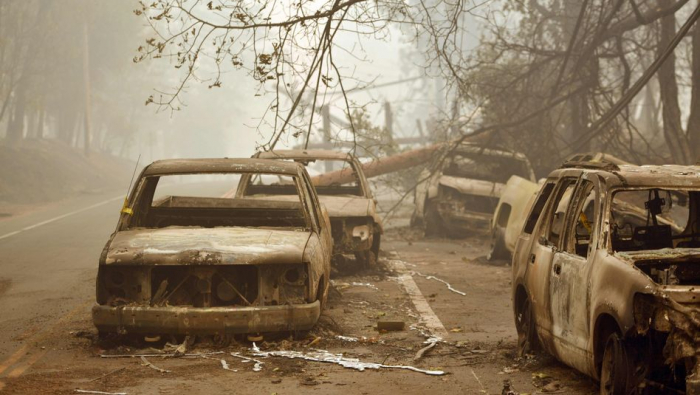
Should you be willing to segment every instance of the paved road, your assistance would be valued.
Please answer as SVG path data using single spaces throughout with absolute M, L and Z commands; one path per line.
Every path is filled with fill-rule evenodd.
M 89 310 L 87 303 L 94 299 L 94 278 L 101 249 L 115 227 L 122 201 L 117 190 L 107 193 L 84 196 L 47 207 L 21 216 L 0 221 L 0 322 L 0 360 L 4 360 L 28 338 L 53 324 L 80 305 Z

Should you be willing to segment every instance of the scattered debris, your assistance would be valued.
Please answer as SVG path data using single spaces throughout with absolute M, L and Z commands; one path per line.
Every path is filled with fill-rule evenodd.
M 395 369 L 402 369 L 409 370 L 430 375 L 445 375 L 446 372 L 439 370 L 427 370 L 405 365 L 387 365 L 376 363 L 366 362 L 362 362 L 358 359 L 345 357 L 341 354 L 333 354 L 324 350 L 317 350 L 309 353 L 303 353 L 295 351 L 276 351 L 262 352 L 258 351 L 254 353 L 255 356 L 266 357 L 282 357 L 292 359 L 301 359 L 318 362 L 331 363 L 339 365 L 348 368 L 363 371 L 366 369 L 373 369 L 377 370 L 382 368 Z
M 127 393 L 125 392 L 116 392 L 118 393 L 111 392 L 95 391 L 89 390 L 75 389 L 76 394 L 77 393 L 90 394 L 112 395 L 127 395 Z
M 356 337 L 346 336 L 340 335 L 336 335 L 336 339 L 349 342 L 358 342 L 360 339 Z M 367 338 L 363 337 L 363 340 Z
M 541 390 L 542 392 L 547 393 L 559 392 L 563 387 L 560 382 L 556 381 L 552 381 L 542 387 Z
M 192 358 L 204 358 L 208 356 L 220 354 L 225 353 L 222 351 L 213 351 L 215 352 L 198 353 L 194 353 L 188 354 L 178 355 L 174 353 L 168 353 L 154 354 L 155 353 L 148 354 L 101 354 L 100 357 L 103 358 L 125 358 L 148 357 L 169 357 Z
M 405 322 L 403 321 L 378 321 L 377 323 L 377 327 L 376 327 L 378 331 L 403 331 L 405 327 Z
M 415 271 L 411 271 L 411 275 L 416 275 L 427 279 L 430 280 L 434 280 L 442 283 L 446 285 L 449 290 L 455 293 L 459 294 L 466 297 L 466 293 L 455 289 L 451 286 L 451 284 L 443 280 L 432 275 L 426 275 Z
M 179 357 L 185 355 L 187 351 L 189 343 L 190 343 L 190 337 L 191 336 L 187 335 L 182 343 L 175 349 L 174 354 Z
M 503 383 L 503 388 L 501 394 L 502 395 L 519 395 L 519 393 L 514 389 L 510 380 L 506 379 Z
M 234 372 L 238 372 L 238 370 L 230 368 L 230 367 L 227 362 L 223 359 L 221 359 L 220 362 L 222 366 L 223 369 L 226 370 Z
M 145 366 L 147 366 L 161 373 L 171 373 L 171 371 L 169 370 L 160 368 L 154 365 L 145 358 L 147 357 L 141 356 L 140 358 Z
M 365 287 L 373 289 L 378 291 L 379 289 L 377 286 L 371 283 L 367 282 L 356 282 L 354 281 L 350 283 L 344 282 L 339 282 L 331 280 L 331 283 L 335 288 L 340 290 L 355 286 L 356 287 Z
M 471 371 L 471 372 L 474 377 L 481 388 L 482 393 L 484 390 L 485 392 L 485 388 L 483 384 L 472 368 Z
M 119 368 L 107 373 L 100 376 L 94 379 L 90 380 L 90 382 L 92 382 L 97 381 L 113 374 L 122 371 L 126 369 L 123 367 L 121 368 Z
M 307 346 L 308 347 L 310 347 L 318 343 L 323 338 L 319 337 L 315 337 Z
M 255 362 L 253 369 L 254 372 L 258 372 L 262 370 L 262 366 L 265 363 L 261 361 L 256 359 L 241 355 L 241 354 L 236 353 L 232 352 L 230 355 L 237 358 L 242 359 L 242 362 L 246 363 L 251 362 Z M 254 343 L 254 348 L 252 349 L 256 352 L 260 351 Z
M 419 360 L 421 358 L 429 351 L 437 345 L 437 342 L 431 342 L 426 346 L 420 349 L 416 354 L 413 359 L 415 361 Z

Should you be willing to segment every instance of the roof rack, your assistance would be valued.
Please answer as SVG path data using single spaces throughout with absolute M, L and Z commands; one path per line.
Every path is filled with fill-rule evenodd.
M 619 171 L 620 169 L 618 165 L 605 159 L 599 155 L 588 153 L 582 154 L 574 154 L 562 163 L 561 168 L 580 168 L 613 171 Z

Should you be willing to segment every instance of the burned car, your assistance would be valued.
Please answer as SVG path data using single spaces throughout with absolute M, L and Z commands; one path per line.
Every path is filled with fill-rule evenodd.
M 439 171 L 432 174 L 426 170 L 420 177 L 422 181 L 415 189 L 415 210 L 411 220 L 412 225 L 424 227 L 427 236 L 459 235 L 478 229 L 488 229 L 489 225 L 505 184 L 510 177 L 514 175 L 535 182 L 534 173 L 528 160 L 523 154 L 507 151 L 488 148 L 468 143 L 462 143 L 446 155 Z
M 599 380 L 602 394 L 659 393 L 700 394 L 700 245 L 700 166 L 631 166 L 600 162 L 573 161 L 552 172 L 539 191 L 516 244 L 513 259 L 513 306 L 521 353 L 541 348 L 568 365 Z
M 353 254 L 359 263 L 370 266 L 376 263 L 380 247 L 381 235 L 383 231 L 381 219 L 377 213 L 377 205 L 359 162 L 352 154 L 327 150 L 278 150 L 258 153 L 255 157 L 299 162 L 307 166 L 314 165 L 323 165 L 322 171 L 344 170 L 348 172 L 352 181 L 339 184 L 321 185 L 312 177 L 320 200 L 327 210 L 331 221 L 331 231 L 334 243 L 335 262 L 341 261 L 344 254 Z M 236 195 L 240 197 L 277 198 L 281 195 L 289 194 L 294 192 L 281 187 L 275 186 L 258 185 L 253 177 L 248 177 L 240 185 Z
M 93 321 L 100 333 L 211 335 L 225 336 L 234 334 L 308 330 L 315 325 L 327 298 L 332 244 L 328 219 L 320 204 L 305 168 L 301 164 L 255 159 L 188 159 L 156 161 L 144 169 L 130 193 L 117 225 L 100 258 L 97 280 L 97 303 L 92 310 Z M 259 177 L 273 185 L 285 185 L 296 192 L 295 200 L 264 200 L 230 197 L 224 193 L 233 189 L 246 176 Z

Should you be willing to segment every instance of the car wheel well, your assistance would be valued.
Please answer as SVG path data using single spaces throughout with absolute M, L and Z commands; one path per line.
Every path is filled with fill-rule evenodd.
M 515 313 L 517 314 L 521 308 L 524 301 L 527 300 L 528 296 L 527 292 L 524 286 L 522 285 L 518 285 L 516 289 L 515 295 L 514 298 L 514 305 Z
M 600 376 L 600 371 L 602 363 L 603 354 L 605 349 L 607 339 L 611 334 L 616 333 L 622 338 L 622 332 L 617 322 L 613 316 L 609 314 L 604 313 L 599 315 L 595 323 L 593 336 L 594 346 L 594 360 L 596 369 L 596 373 Z

